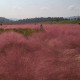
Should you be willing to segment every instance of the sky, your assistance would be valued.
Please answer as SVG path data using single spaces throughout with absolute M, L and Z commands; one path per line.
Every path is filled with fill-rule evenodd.
M 76 16 L 80 16 L 80 0 L 0 0 L 0 17 L 13 18 L 20 18 L 18 19 L 28 18 L 43 17 L 63 17 Z

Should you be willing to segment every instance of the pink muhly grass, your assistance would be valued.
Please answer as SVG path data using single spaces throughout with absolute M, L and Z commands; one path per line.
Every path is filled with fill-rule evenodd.
M 49 31 L 37 33 L 35 33 L 31 36 L 28 37 L 28 39 L 22 35 L 18 33 L 14 32 L 2 33 L 0 36 L 0 79 L 3 80 L 80 80 L 80 60 L 80 40 L 80 30 L 79 26 L 75 27 L 73 26 L 75 25 L 55 25 L 55 27 L 52 25 L 48 25 L 49 26 L 50 26 L 49 28 L 47 26 L 47 31 L 49 29 Z M 70 28 L 66 26 L 71 26 Z M 54 27 L 50 27 L 52 26 Z
M 32 74 L 32 71 L 30 74 L 29 68 L 31 71 L 29 64 L 30 61 L 31 63 L 30 56 L 31 58 L 31 54 L 28 54 L 31 52 L 29 52 L 30 50 L 27 45 L 27 41 L 26 38 L 23 38 L 25 37 L 17 33 L 13 32 L 8 32 L 10 33 L 4 33 L 0 35 L 0 45 L 1 43 L 0 48 L 0 79 L 3 80 L 18 80 L 16 79 L 20 80 L 24 80 L 26 79 L 31 80 L 29 79 L 33 78 L 28 76 Z

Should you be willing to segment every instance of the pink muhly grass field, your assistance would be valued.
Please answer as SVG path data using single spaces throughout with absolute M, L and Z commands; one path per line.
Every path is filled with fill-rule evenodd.
M 0 34 L 0 80 L 80 80 L 80 25 L 76 24 L 50 24 L 43 24 L 44 30 L 45 30 L 44 32 L 34 33 L 33 35 L 29 36 L 25 36 L 16 32 L 4 32 Z M 10 27 L 17 28 L 26 28 L 30 26 L 30 28 L 39 28 L 39 23 L 38 25 L 30 24 L 32 25 L 29 24 L 25 25 L 7 25 L 8 28 L 12 28 Z M 3 26 L 5 26 L 4 24 Z

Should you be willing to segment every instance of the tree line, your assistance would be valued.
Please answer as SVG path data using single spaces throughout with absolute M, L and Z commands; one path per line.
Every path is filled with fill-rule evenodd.
M 3 18 L 5 17 L 0 17 L 0 24 L 22 24 L 33 23 L 37 24 L 38 23 L 49 22 L 54 23 L 56 21 L 57 22 L 67 20 L 80 20 L 80 16 L 79 18 L 71 18 L 73 19 L 69 18 L 59 17 L 49 17 L 43 18 L 45 17 L 36 18 L 32 18 L 22 19 L 15 21 L 9 19 Z

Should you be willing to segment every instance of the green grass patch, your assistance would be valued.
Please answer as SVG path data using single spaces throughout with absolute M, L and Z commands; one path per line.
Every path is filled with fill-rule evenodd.
M 25 36 L 32 35 L 32 33 L 39 32 L 41 31 L 37 29 L 27 29 L 29 28 L 25 29 L 6 29 L 0 28 L 0 33 L 7 32 L 11 32 L 11 31 L 19 33 L 25 35 Z
M 80 20 L 61 20 L 57 21 L 47 21 L 41 23 L 48 24 L 76 24 L 80 23 Z

